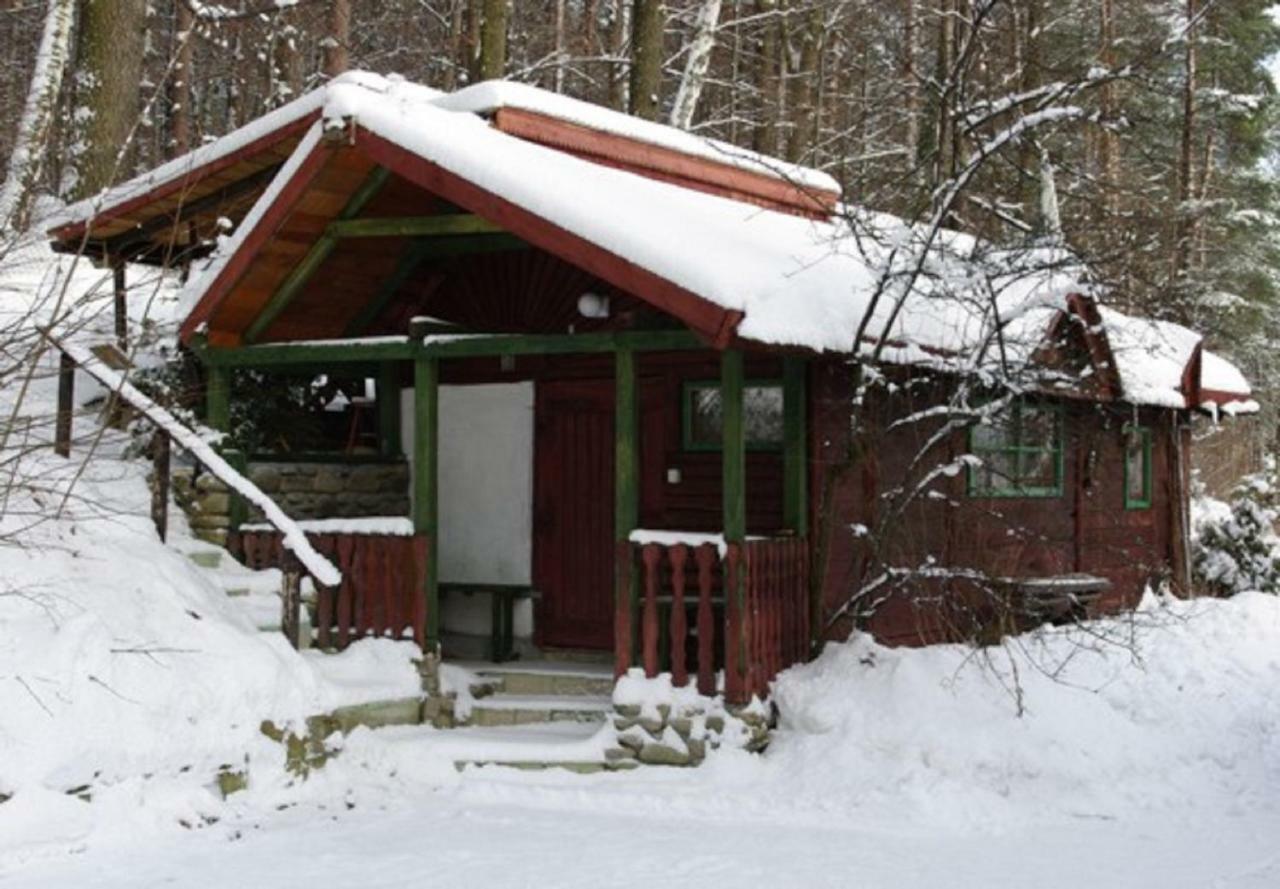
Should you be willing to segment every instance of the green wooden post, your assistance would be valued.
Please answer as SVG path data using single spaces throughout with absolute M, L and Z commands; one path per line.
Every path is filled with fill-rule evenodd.
M 414 418 L 413 516 L 415 532 L 427 536 L 430 542 L 425 589 L 427 612 L 424 645 L 424 652 L 438 654 L 440 622 L 438 588 L 438 409 L 439 369 L 437 359 L 425 356 L 415 359 L 414 372 L 415 413 Z
M 209 427 L 224 434 L 230 432 L 230 406 L 231 370 L 225 367 L 209 366 L 207 370 L 206 399 L 206 422 Z M 231 490 L 229 502 L 229 514 L 230 528 L 234 530 L 247 519 L 247 505 L 242 497 Z M 223 457 L 233 468 L 243 474 L 247 469 L 246 456 L 234 448 L 224 447 L 219 450 Z
M 723 530 L 727 542 L 743 542 L 746 532 L 745 483 L 744 363 L 741 350 L 727 349 L 721 355 L 721 394 L 723 429 L 722 467 L 723 495 Z
M 801 357 L 789 356 L 784 359 L 783 378 L 784 424 L 784 525 L 800 537 L 806 536 L 808 517 L 806 457 L 807 444 L 806 431 L 806 365 Z
M 397 456 L 401 454 L 400 434 L 401 420 L 400 403 L 399 368 L 395 362 L 384 362 L 379 365 L 377 381 L 377 405 L 379 428 L 380 451 L 385 456 Z
M 623 551 L 639 522 L 638 474 L 639 470 L 639 405 L 635 350 L 623 347 L 615 351 L 615 541 L 619 552 Z M 619 659 L 618 666 L 635 664 L 638 593 L 638 578 L 633 561 L 618 559 L 615 566 L 615 604 L 618 614 L 629 613 L 630 617 L 623 623 L 615 622 L 616 632 L 625 626 L 629 639 L 615 639 L 616 650 L 626 656 Z
M 206 423 L 210 428 L 224 433 L 230 430 L 230 368 L 210 365 L 207 369 L 206 400 Z

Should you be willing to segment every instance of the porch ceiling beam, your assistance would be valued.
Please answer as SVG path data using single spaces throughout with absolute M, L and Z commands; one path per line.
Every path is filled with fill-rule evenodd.
M 337 245 L 337 237 L 326 231 L 314 243 L 298 264 L 288 274 L 244 333 L 243 338 L 246 343 L 255 343 L 301 291 Z M 353 194 L 339 214 L 339 220 L 348 219 L 356 215 L 376 196 L 389 178 L 389 171 L 382 167 L 376 167 Z
M 624 348 L 636 351 L 680 351 L 710 347 L 690 330 L 663 330 L 590 333 L 586 334 L 508 335 L 476 335 L 425 343 L 416 342 L 407 337 L 378 337 L 363 339 L 267 344 L 235 348 L 205 348 L 199 352 L 206 364 L 217 367 L 251 367 L 264 368 L 294 365 L 320 367 L 330 364 L 409 360 L 422 356 L 442 358 L 495 357 L 505 355 L 540 355 L 608 353 Z
M 467 337 L 427 343 L 424 348 L 430 354 L 443 358 L 478 357 L 508 355 L 540 355 L 590 353 L 609 353 L 624 348 L 636 351 L 673 351 L 706 348 L 710 347 L 694 333 L 686 329 L 677 330 L 608 332 L 580 334 L 521 335 L 521 334 Z
M 201 354 L 206 364 L 215 367 L 269 368 L 274 367 L 323 367 L 327 365 L 404 360 L 413 359 L 416 351 L 407 337 L 386 337 L 369 340 L 267 344 L 237 348 L 207 348 Z
M 348 337 L 359 336 L 365 333 L 383 313 L 392 300 L 424 262 L 461 256 L 521 249 L 530 246 L 514 236 L 504 232 L 448 237 L 424 237 L 413 242 L 405 248 L 392 272 L 382 284 L 373 298 L 348 325 L 345 332 Z
M 424 237 L 502 233 L 505 229 L 478 216 L 470 214 L 447 214 L 421 217 L 363 218 L 359 219 L 343 218 L 330 223 L 326 230 L 326 234 L 335 238 L 392 237 Z

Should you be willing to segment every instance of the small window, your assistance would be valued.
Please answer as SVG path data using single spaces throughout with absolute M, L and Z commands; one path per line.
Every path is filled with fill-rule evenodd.
M 1152 442 L 1150 429 L 1136 426 L 1126 426 L 1124 431 L 1125 449 L 1125 467 L 1124 480 L 1126 509 L 1143 509 L 1150 508 L 1152 504 Z
M 970 466 L 968 474 L 968 494 L 975 497 L 1053 497 L 1061 495 L 1063 482 L 1062 414 L 1058 408 L 1014 402 L 1003 412 L 985 420 L 970 430 L 970 452 L 981 460 L 981 466 Z
M 723 413 L 719 382 L 691 382 L 684 385 L 684 401 L 683 446 L 685 450 L 720 450 L 723 443 Z M 747 448 L 758 450 L 780 450 L 784 440 L 783 390 L 781 382 L 750 382 L 744 388 L 744 422 Z

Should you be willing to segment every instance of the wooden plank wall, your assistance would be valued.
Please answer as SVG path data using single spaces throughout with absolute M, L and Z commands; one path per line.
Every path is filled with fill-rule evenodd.
M 719 353 L 698 351 L 641 353 L 637 361 L 642 390 L 640 469 L 640 519 L 642 527 L 718 533 L 722 527 L 721 462 L 719 453 L 683 451 L 681 433 L 681 400 L 685 380 L 717 380 L 719 375 Z M 594 379 L 612 385 L 613 357 L 608 355 L 518 357 L 505 369 L 497 357 L 442 362 L 442 384 L 454 384 L 533 380 Z M 783 465 L 781 452 L 752 452 L 747 457 L 748 534 L 773 534 L 782 528 Z M 781 361 L 771 356 L 747 358 L 747 379 L 781 379 Z M 682 478 L 678 484 L 667 483 L 667 469 L 678 469 Z
M 931 553 L 944 565 L 970 568 L 996 576 L 1032 576 L 1083 572 L 1107 577 L 1113 586 L 1096 607 L 1111 611 L 1137 602 L 1147 581 L 1168 576 L 1177 501 L 1172 486 L 1172 413 L 1143 409 L 1137 420 L 1153 430 L 1153 504 L 1148 510 L 1124 509 L 1124 425 L 1134 419 L 1132 409 L 1069 401 L 1065 409 L 1064 493 L 1054 498 L 967 498 L 964 473 L 935 485 L 945 499 L 921 499 L 908 509 L 884 544 L 893 564 L 917 566 Z M 849 461 L 851 388 L 849 368 L 833 359 L 815 366 L 811 384 L 811 473 L 813 545 L 825 616 L 832 614 L 873 571 L 868 545 L 848 530 L 852 524 L 874 527 L 876 503 L 907 475 L 907 463 L 936 426 L 921 423 L 885 434 L 889 422 L 946 398 L 945 381 L 906 386 L 912 394 L 874 398 L 865 417 L 870 447 L 861 461 Z M 953 638 L 971 629 L 976 590 L 916 583 L 912 592 L 899 592 L 877 607 L 865 627 L 890 644 L 920 644 Z M 954 459 L 967 449 L 962 433 L 938 452 L 938 459 Z M 851 624 L 846 620 L 825 629 L 829 638 L 843 638 Z

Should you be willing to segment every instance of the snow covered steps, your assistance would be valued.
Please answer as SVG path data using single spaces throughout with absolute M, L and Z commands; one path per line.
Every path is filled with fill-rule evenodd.
M 603 723 L 612 706 L 613 677 L 609 669 L 587 664 L 570 664 L 554 662 L 539 662 L 514 665 L 475 664 L 468 666 L 494 693 L 476 698 L 467 725 L 481 727 L 523 726 L 532 724 L 566 722 Z

